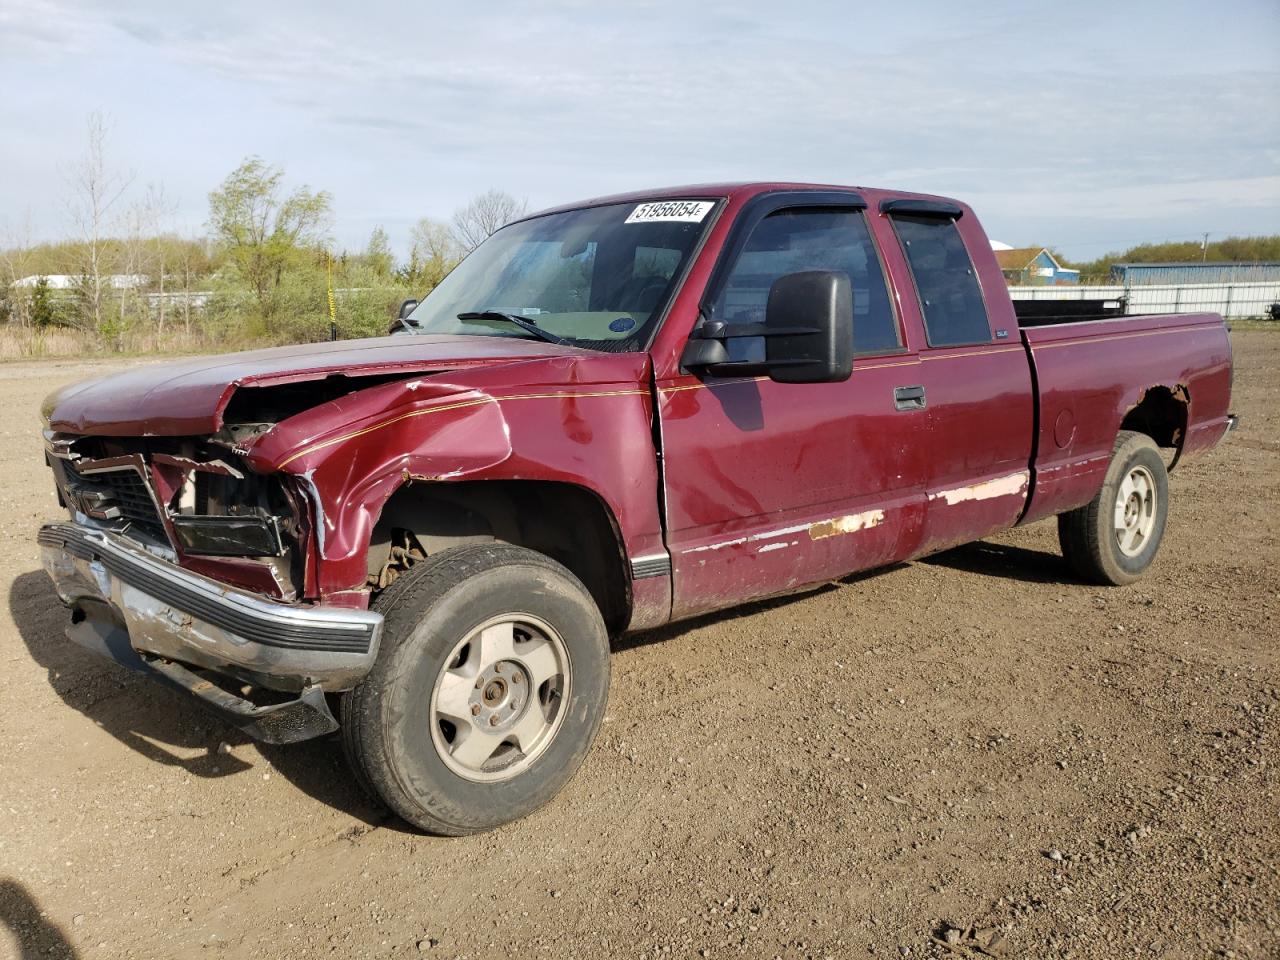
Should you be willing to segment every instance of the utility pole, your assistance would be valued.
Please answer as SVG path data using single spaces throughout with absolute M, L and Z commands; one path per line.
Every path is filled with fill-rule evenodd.
M 1202 262 L 1207 261 L 1207 245 L 1209 233 L 1205 231 L 1202 235 Z

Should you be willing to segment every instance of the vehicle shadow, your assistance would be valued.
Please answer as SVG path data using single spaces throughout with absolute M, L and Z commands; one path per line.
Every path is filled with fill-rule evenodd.
M 1026 582 L 1076 584 L 1080 582 L 1066 561 L 1060 554 L 983 541 L 977 541 L 922 558 L 919 562 L 982 575 Z
M 217 778 L 243 773 L 255 765 L 235 754 L 248 751 L 219 752 L 220 743 L 236 749 L 251 742 L 247 736 L 181 694 L 84 649 L 63 636 L 69 617 L 44 570 L 18 575 L 9 590 L 10 613 L 32 658 L 47 671 L 50 685 L 62 700 L 117 740 L 153 762 L 181 768 L 195 777 Z M 398 822 L 365 796 L 348 771 L 336 738 L 322 738 L 288 746 L 257 745 L 257 750 L 273 769 L 308 795 L 367 824 L 395 826 Z
M 626 636 L 613 642 L 612 650 L 619 652 L 672 640 L 690 631 L 713 624 L 727 622 L 775 609 L 838 589 L 842 585 L 848 585 L 882 576 L 904 568 L 907 563 L 896 563 L 891 565 L 848 575 L 837 580 L 820 582 L 794 591 L 753 601 L 734 607 L 713 611 L 677 621 L 654 629 Z
M 982 541 L 977 541 L 912 561 L 995 577 L 1026 582 L 1076 584 L 1081 583 L 1060 554 Z M 809 586 L 794 592 L 750 602 L 743 605 L 707 613 L 622 638 L 612 645 L 613 651 L 623 651 L 671 640 L 700 627 L 734 620 L 781 607 L 848 585 L 870 580 L 908 567 L 910 562 L 902 562 L 848 575 L 839 579 Z
M 7 929 L 13 934 L 19 949 L 16 960 L 32 960 L 50 958 L 57 960 L 73 960 L 80 956 L 58 925 L 43 914 L 37 903 L 22 883 L 8 878 L 0 878 L 0 931 Z
M 10 588 L 10 613 L 32 658 L 47 670 L 50 685 L 62 700 L 120 742 L 153 762 L 180 767 L 194 776 L 217 778 L 249 771 L 254 765 L 234 753 L 219 753 L 222 742 L 234 748 L 249 744 L 249 738 L 182 695 L 85 650 L 63 637 L 68 615 L 43 570 L 18 575 Z M 401 830 L 412 829 L 365 795 L 348 770 L 336 738 L 330 737 L 284 746 L 257 744 L 257 751 L 273 769 L 307 795 L 366 824 Z M 985 575 L 1032 582 L 1076 582 L 1064 560 L 1056 554 L 979 541 L 925 558 L 921 562 Z M 904 568 L 897 564 L 685 620 L 622 638 L 612 645 L 617 652 L 672 640 L 700 627 L 748 617 Z

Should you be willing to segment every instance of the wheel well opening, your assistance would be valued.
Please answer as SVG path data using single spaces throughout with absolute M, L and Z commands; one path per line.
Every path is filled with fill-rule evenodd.
M 1138 403 L 1125 414 L 1120 429 L 1147 434 L 1159 447 L 1180 449 L 1185 436 L 1188 419 L 1189 398 L 1185 387 L 1180 385 L 1174 388 L 1156 386 L 1145 391 Z
M 415 560 L 464 543 L 497 540 L 534 550 L 559 562 L 581 580 L 597 604 L 611 635 L 620 635 L 630 618 L 630 580 L 620 533 L 608 507 L 596 494 L 575 485 L 546 481 L 498 481 L 410 482 L 399 488 L 385 504 L 371 536 L 369 555 L 369 583 L 375 591 L 386 587 Z

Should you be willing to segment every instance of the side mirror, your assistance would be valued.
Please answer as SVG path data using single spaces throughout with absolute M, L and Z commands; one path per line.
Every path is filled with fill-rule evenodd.
M 779 383 L 840 382 L 851 376 L 853 351 L 852 286 L 847 273 L 834 271 L 805 271 L 782 276 L 771 285 L 763 323 L 730 324 L 708 320 L 693 331 L 680 360 L 684 369 L 702 369 L 715 376 L 754 375 L 763 373 Z M 731 338 L 764 337 L 766 359 L 762 362 L 731 362 L 726 344 Z
M 394 334 L 401 330 L 410 330 L 418 325 L 408 317 L 420 302 L 416 299 L 406 299 L 400 305 L 397 317 L 389 326 L 389 333 Z
M 847 273 L 834 271 L 805 271 L 782 276 L 772 284 L 766 306 L 765 335 L 766 364 L 770 378 L 781 383 L 843 382 L 851 376 L 853 351 L 853 317 L 851 281 Z

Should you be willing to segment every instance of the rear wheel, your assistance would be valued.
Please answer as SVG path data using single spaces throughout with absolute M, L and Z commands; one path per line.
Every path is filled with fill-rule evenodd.
M 539 553 L 503 544 L 477 544 L 451 549 L 419 562 L 399 577 L 373 604 L 385 617 L 382 645 L 372 672 L 343 699 L 341 720 L 346 754 L 367 787 L 401 817 L 430 833 L 457 835 L 489 829 L 526 815 L 554 797 L 581 764 L 604 716 L 609 675 L 609 646 L 603 619 L 588 592 L 568 570 Z
M 1166 525 L 1168 509 L 1168 482 L 1166 469 L 1155 442 L 1148 435 L 1121 430 L 1101 490 L 1089 504 L 1059 516 L 1059 540 L 1065 557 L 1078 575 L 1089 582 L 1112 585 L 1122 585 L 1134 582 L 1146 572 L 1158 551 Z

